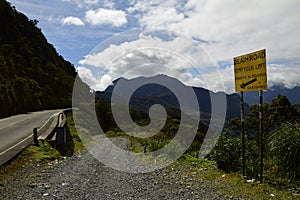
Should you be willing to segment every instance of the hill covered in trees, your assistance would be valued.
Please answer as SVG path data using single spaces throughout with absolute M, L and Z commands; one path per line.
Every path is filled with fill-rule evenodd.
M 178 117 L 180 114 L 180 106 L 177 98 L 172 91 L 167 88 L 157 84 L 146 84 L 136 90 L 133 94 L 130 100 L 130 108 L 137 111 L 141 111 L 147 114 L 151 105 L 158 104 L 163 106 L 169 111 L 169 115 Z M 230 95 L 223 92 L 219 92 L 215 93 L 206 89 L 199 87 L 192 87 L 183 85 L 183 88 L 188 89 L 192 89 L 195 93 L 201 114 L 202 120 L 207 121 L 207 125 L 209 123 L 210 119 L 212 103 L 211 102 L 211 97 L 215 97 L 216 100 L 222 95 L 226 96 L 226 120 L 241 116 L 240 115 L 240 98 L 238 94 L 232 94 Z M 151 77 L 139 77 L 132 79 L 126 79 L 122 77 L 113 81 L 113 85 L 108 86 L 104 91 L 96 91 L 96 97 L 110 103 L 112 94 L 115 87 L 117 83 L 121 80 L 123 84 L 128 85 L 135 85 L 136 82 L 142 83 L 159 81 L 160 82 L 172 83 L 174 85 L 179 84 L 183 84 L 178 80 L 174 78 L 165 75 L 158 75 Z M 250 110 L 249 106 L 246 102 L 245 107 L 246 113 Z M 182 95 L 186 95 L 184 90 L 180 92 Z M 124 91 L 124 96 L 129 91 Z
M 76 76 L 76 72 L 74 66 L 57 53 L 54 47 L 50 44 L 37 26 L 38 21 L 29 19 L 23 14 L 17 11 L 14 6 L 4 0 L 0 0 L 0 25 L 1 29 L 0 34 L 0 118 L 19 113 L 44 109 L 71 107 L 71 99 L 73 84 Z

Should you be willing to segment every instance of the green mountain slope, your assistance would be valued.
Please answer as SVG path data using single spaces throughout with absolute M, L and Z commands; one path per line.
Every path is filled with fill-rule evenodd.
M 36 26 L 38 22 L 35 20 L 30 20 L 23 14 L 18 11 L 4 0 L 0 0 L 0 118 L 14 114 L 37 110 L 46 109 L 67 107 L 71 106 L 71 98 L 73 85 L 76 74 L 75 68 L 70 62 L 66 61 L 58 54 L 53 46 L 49 44 L 39 28 Z

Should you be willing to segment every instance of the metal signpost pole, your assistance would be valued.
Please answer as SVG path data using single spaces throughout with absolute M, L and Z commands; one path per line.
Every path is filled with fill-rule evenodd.
M 241 135 L 242 147 L 241 145 L 242 151 L 242 174 L 244 178 L 245 176 L 245 128 L 244 111 L 244 103 L 243 92 L 241 92 L 240 107 L 241 105 Z
M 264 150 L 263 145 L 263 119 L 262 112 L 263 96 L 263 92 L 261 89 L 259 92 L 260 105 L 259 103 L 259 140 L 260 156 L 260 181 L 262 184 L 263 180 L 263 148 Z

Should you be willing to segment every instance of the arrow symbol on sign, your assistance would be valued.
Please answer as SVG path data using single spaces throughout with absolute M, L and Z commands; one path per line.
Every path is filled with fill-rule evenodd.
M 257 78 L 255 78 L 245 83 L 243 83 L 239 86 L 244 89 L 245 87 L 257 81 Z

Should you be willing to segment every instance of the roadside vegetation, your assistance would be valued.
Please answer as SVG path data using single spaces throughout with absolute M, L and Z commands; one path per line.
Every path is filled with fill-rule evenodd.
M 212 188 L 218 191 L 220 196 L 226 197 L 226 199 L 236 198 L 247 199 L 252 199 L 254 200 L 259 199 L 263 200 L 272 199 L 299 199 L 299 193 L 296 191 L 300 189 L 295 185 L 287 186 L 278 185 L 267 183 L 260 184 L 259 182 L 250 180 L 242 179 L 240 172 L 233 172 L 227 173 L 217 167 L 217 162 L 206 159 L 199 159 L 189 155 L 185 155 L 179 159 L 177 163 L 173 164 L 168 168 L 181 170 L 183 179 L 183 182 L 185 177 L 190 177 L 196 174 L 199 181 L 199 186 L 201 189 L 201 181 L 205 181 L 209 182 Z M 188 166 L 190 170 L 185 170 L 184 166 Z
M 259 176 L 260 172 L 258 135 L 259 127 L 258 114 L 259 108 L 256 104 L 252 106 L 247 116 L 246 125 L 246 177 L 242 178 L 241 154 L 240 119 L 233 119 L 229 121 L 229 126 L 224 129 L 215 147 L 204 160 L 197 158 L 204 136 L 206 125 L 201 123 L 199 126 L 198 132 L 191 146 L 179 160 L 179 163 L 195 167 L 200 179 L 214 181 L 214 185 L 225 193 L 234 196 L 238 194 L 247 199 L 300 199 L 300 108 L 298 104 L 292 105 L 287 97 L 280 95 L 270 103 L 263 104 L 264 153 L 264 180 L 263 184 L 259 183 Z M 144 139 L 132 137 L 123 132 L 118 128 L 113 120 L 109 106 L 101 100 L 96 100 L 96 107 L 99 122 L 105 119 L 105 125 L 111 124 L 105 128 L 107 137 L 127 137 L 130 141 L 130 150 L 136 152 L 143 152 L 145 147 L 150 152 L 161 148 L 171 140 L 176 134 L 180 123 L 179 119 L 169 116 L 163 129 L 156 135 L 152 137 Z M 137 124 L 146 125 L 149 120 L 139 113 L 130 111 Z M 224 187 L 225 182 L 230 187 Z
M 286 97 L 280 95 L 269 104 L 265 103 L 263 106 L 263 111 L 264 151 L 264 159 L 265 181 L 274 184 L 287 184 L 299 181 L 300 177 L 300 127 L 300 114 L 299 105 L 292 105 Z M 240 160 L 241 154 L 240 146 L 241 142 L 240 135 L 240 123 L 239 119 L 234 119 L 230 121 L 231 128 L 225 130 L 214 149 L 210 154 L 209 158 L 215 161 L 220 169 L 229 172 L 235 172 L 241 170 Z M 254 105 L 251 109 L 246 121 L 246 175 L 252 179 L 258 180 L 259 176 L 259 157 L 258 134 L 258 106 Z

